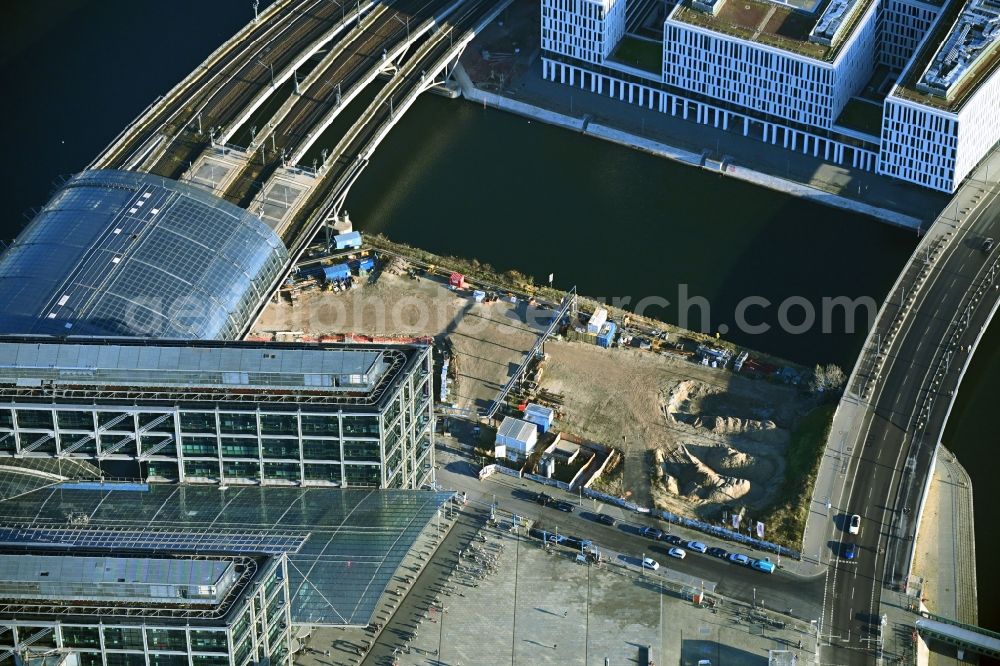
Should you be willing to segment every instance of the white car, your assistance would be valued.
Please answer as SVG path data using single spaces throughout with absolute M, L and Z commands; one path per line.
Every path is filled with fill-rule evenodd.
M 861 519 L 860 515 L 856 514 L 851 516 L 848 528 L 849 533 L 855 535 L 859 534 L 860 529 Z
M 675 547 L 671 547 L 668 551 L 668 555 L 680 559 L 684 559 L 686 556 L 686 551 L 680 548 Z
M 651 558 L 647 557 L 642 559 L 642 568 L 649 569 L 655 571 L 660 567 L 659 563 Z
M 708 547 L 703 543 L 696 541 L 688 541 L 686 545 L 689 549 L 699 553 L 706 553 Z

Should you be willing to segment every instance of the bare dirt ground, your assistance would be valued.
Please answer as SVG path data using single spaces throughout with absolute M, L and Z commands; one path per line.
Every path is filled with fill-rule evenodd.
M 564 395 L 564 427 L 581 436 L 605 444 L 622 447 L 625 456 L 620 479 L 611 478 L 609 490 L 617 490 L 642 505 L 708 518 L 716 517 L 723 505 L 763 506 L 771 500 L 783 481 L 784 463 L 791 427 L 814 403 L 792 387 L 743 378 L 725 370 L 709 368 L 675 357 L 627 348 L 607 350 L 579 342 L 558 342 L 545 345 L 548 357 L 541 387 Z
M 540 388 L 564 395 L 563 415 L 557 428 L 601 444 L 622 448 L 625 461 L 602 482 L 604 490 L 629 497 L 641 505 L 707 518 L 715 518 L 723 505 L 732 504 L 754 508 L 768 504 L 782 483 L 789 433 L 797 418 L 814 404 L 792 387 L 733 375 L 730 371 L 702 366 L 679 357 L 628 348 L 605 349 L 579 342 L 548 341 Z M 291 331 L 307 336 L 354 334 L 386 336 L 429 336 L 451 348 L 455 373 L 450 399 L 458 410 L 484 411 L 550 321 L 552 311 L 527 306 L 526 302 L 475 304 L 469 291 L 453 292 L 440 278 L 412 278 L 383 273 L 376 282 L 340 293 L 314 291 L 302 294 L 295 306 L 284 300 L 267 307 L 255 330 L 257 334 Z
M 268 306 L 255 329 L 256 333 L 294 331 L 313 336 L 334 335 L 348 333 L 385 336 L 430 336 L 439 341 L 448 340 L 455 355 L 453 361 L 457 375 L 452 394 L 454 406 L 460 409 L 485 409 L 550 321 L 552 311 L 529 308 L 525 302 L 512 303 L 501 301 L 485 304 L 474 303 L 469 291 L 453 292 L 439 279 L 423 277 L 416 280 L 383 273 L 375 283 L 338 293 L 313 291 L 303 294 L 294 306 L 285 300 Z

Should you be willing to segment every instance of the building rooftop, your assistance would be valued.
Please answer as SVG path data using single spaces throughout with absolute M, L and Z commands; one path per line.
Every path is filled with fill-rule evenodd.
M 554 417 L 554 410 L 548 407 L 529 402 L 524 411 L 525 416 L 533 416 L 546 421 L 551 421 Z
M 380 400 L 411 359 L 415 357 L 418 346 L 409 345 L 376 347 L 360 345 L 293 343 L 280 344 L 253 342 L 191 342 L 85 338 L 0 337 L 0 391 L 41 397 L 71 393 L 79 397 L 99 395 L 110 397 L 146 396 L 150 399 L 196 399 L 250 401 L 264 398 L 359 404 L 375 404 Z
M 161 552 L 150 556 L 121 545 L 114 554 L 74 548 L 60 548 L 58 555 L 25 542 L 3 547 L 0 553 L 0 621 L 9 618 L 23 621 L 56 619 L 72 623 L 93 623 L 97 617 L 103 623 L 141 623 L 147 621 L 157 624 L 189 626 L 218 625 L 220 620 L 230 620 L 233 612 L 269 571 L 285 560 L 285 555 L 216 555 L 209 559 L 195 559 L 195 554 Z
M 367 626 L 379 600 L 417 538 L 452 494 L 427 491 L 270 487 L 235 487 L 172 485 L 131 486 L 124 492 L 79 484 L 59 485 L 39 489 L 0 502 L 0 548 L 60 548 L 128 552 L 132 557 L 166 551 L 175 555 L 225 553 L 240 555 L 287 553 L 292 619 L 298 624 Z
M 507 437 L 518 441 L 527 442 L 533 435 L 537 436 L 537 425 L 510 416 L 506 416 L 497 432 L 498 437 Z
M 811 13 L 794 7 L 761 0 L 719 0 L 724 2 L 715 15 L 694 8 L 691 0 L 681 0 L 670 15 L 670 19 L 760 44 L 770 46 L 813 59 L 825 61 L 835 61 L 842 45 L 853 32 L 859 20 L 876 0 L 824 0 L 813 5 L 816 10 Z
M 1000 3 L 996 0 L 954 0 L 945 9 L 931 33 L 918 50 L 892 95 L 948 111 L 957 111 L 982 81 L 997 71 L 1000 66 Z
M 279 238 L 257 217 L 196 187 L 147 174 L 117 171 L 86 171 L 66 181 L 0 258 L 0 334 L 108 335 L 192 339 L 234 339 L 240 337 L 260 302 L 267 298 L 289 262 L 288 253 Z
M 220 604 L 236 580 L 234 563 L 228 560 L 103 556 L 0 554 L 0 600 L 66 600 L 71 602 L 102 601 L 205 605 Z

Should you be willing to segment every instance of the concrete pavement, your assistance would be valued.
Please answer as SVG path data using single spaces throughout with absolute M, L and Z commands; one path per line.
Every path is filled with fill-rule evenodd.
M 690 156 L 696 156 L 695 164 L 720 161 L 726 157 L 749 177 L 752 171 L 765 177 L 753 182 L 800 196 L 806 195 L 827 204 L 851 209 L 899 224 L 904 222 L 879 213 L 879 209 L 929 223 L 948 200 L 949 196 L 858 169 L 829 164 L 818 158 L 767 144 L 734 131 L 723 130 L 626 103 L 578 88 L 547 81 L 542 78 L 535 13 L 529 13 L 527 19 L 519 19 L 515 4 L 504 26 L 489 26 L 463 55 L 463 61 L 489 71 L 491 62 L 478 63 L 482 50 L 494 41 L 503 42 L 502 32 L 518 42 L 521 54 L 509 78 L 503 79 L 499 89 L 495 80 L 468 82 L 464 87 L 468 92 L 468 84 L 482 84 L 481 95 L 471 95 L 480 103 L 498 93 L 500 108 L 549 121 L 547 116 L 556 115 L 561 126 L 587 131 L 590 126 L 605 126 L 609 130 L 603 138 L 611 140 L 619 133 L 628 134 L 628 144 L 633 146 L 654 145 L 656 152 L 680 161 L 691 164 Z M 518 20 L 527 20 L 530 25 L 520 26 Z
M 719 593 L 751 604 L 755 600 L 786 615 L 807 621 L 820 617 L 824 579 L 821 574 L 805 575 L 812 572 L 812 567 L 784 558 L 778 562 L 774 556 L 675 525 L 670 525 L 653 517 L 589 499 L 534 482 L 496 474 L 482 481 L 478 480 L 479 467 L 470 452 L 471 436 L 461 431 L 467 426 L 471 430 L 472 425 L 450 418 L 452 435 L 459 434 L 461 443 L 451 436 L 439 435 L 437 482 L 441 487 L 466 492 L 470 502 L 484 507 L 496 502 L 502 510 L 540 521 L 554 531 L 593 540 L 599 548 L 639 557 L 644 554 L 663 562 L 668 560 L 666 552 L 670 545 L 640 536 L 639 531 L 643 526 L 653 526 L 686 540 L 695 540 L 753 557 L 770 556 L 780 568 L 771 576 L 715 558 L 691 553 L 683 562 L 671 562 L 678 571 L 708 581 L 716 581 Z M 577 508 L 571 514 L 535 504 L 535 494 L 542 491 L 571 503 Z M 610 527 L 595 522 L 596 514 L 608 514 L 616 519 L 617 525 Z
M 925 506 L 917 542 L 913 574 L 923 580 L 921 596 L 924 604 L 931 612 L 971 625 L 978 625 L 973 498 L 971 482 L 968 474 L 954 455 L 944 447 L 939 447 L 937 463 Z

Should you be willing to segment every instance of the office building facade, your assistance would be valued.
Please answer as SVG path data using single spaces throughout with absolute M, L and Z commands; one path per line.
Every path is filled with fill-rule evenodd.
M 573 17 L 588 36 L 586 55 L 579 50 L 580 32 L 560 23 L 557 30 L 552 19 L 564 0 L 542 0 L 542 77 L 701 124 L 708 124 L 837 164 L 878 173 L 950 193 L 1000 139 L 1000 93 L 994 83 L 1000 52 L 1000 21 L 994 20 L 995 6 L 988 0 L 957 0 L 947 6 L 924 0 L 837 0 L 770 2 L 766 0 L 686 0 L 667 6 L 662 24 L 662 64 L 630 62 L 607 44 L 616 39 L 621 46 L 628 40 L 630 55 L 649 40 L 649 29 L 617 38 L 612 25 L 592 22 L 582 11 L 557 13 L 563 21 Z M 922 73 L 929 60 L 921 54 L 940 50 L 944 59 L 958 45 L 958 60 L 969 73 L 965 101 L 939 105 L 929 101 L 926 89 L 901 100 L 896 93 L 909 72 Z M 881 118 L 871 119 L 873 112 L 844 112 L 855 96 L 859 105 L 882 109 Z M 889 69 L 888 78 L 874 77 L 877 65 Z M 928 133 L 926 122 L 941 127 Z
M 4 601 L 0 614 L 0 664 L 35 663 L 62 663 L 83 666 L 239 666 L 267 663 L 277 666 L 291 663 L 291 625 L 286 555 L 209 555 L 196 558 L 182 554 L 172 556 L 117 552 L 102 555 L 47 552 L 29 549 L 0 552 L 0 599 Z
M 430 347 L 419 345 L 339 345 L 87 340 L 57 342 L 50 339 L 6 339 L 0 342 L 0 465 L 5 457 L 42 457 L 86 460 L 106 470 L 105 474 L 158 482 L 394 488 L 420 488 L 431 483 L 433 469 L 432 364 Z

